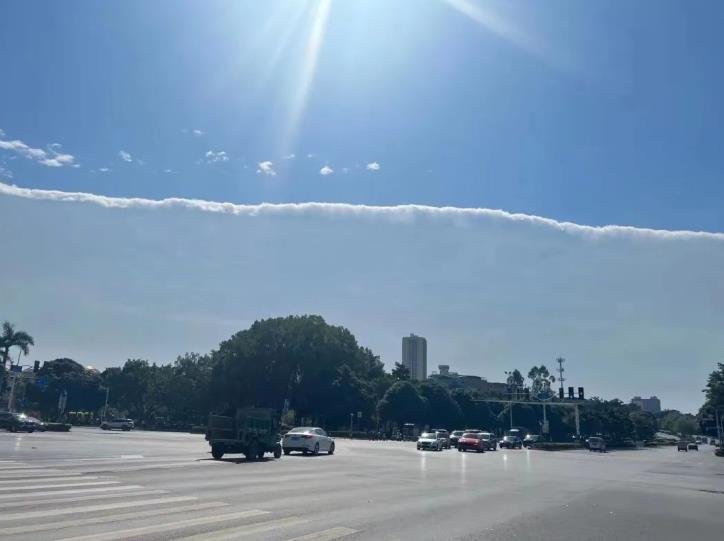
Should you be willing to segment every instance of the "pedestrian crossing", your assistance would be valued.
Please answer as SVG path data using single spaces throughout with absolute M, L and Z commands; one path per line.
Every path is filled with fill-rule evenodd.
M 167 489 L 123 482 L 115 473 L 155 468 L 182 467 L 194 467 L 199 462 L 169 457 L 155 457 L 148 459 L 135 455 L 131 458 L 112 457 L 89 460 L 47 460 L 27 462 L 0 460 L 0 540 L 25 541 L 45 540 L 80 541 L 118 541 L 145 539 L 197 541 L 229 541 L 239 539 L 286 541 L 333 541 L 339 539 L 357 540 L 362 533 L 344 525 L 322 524 L 308 516 L 285 516 L 270 509 L 240 508 L 233 502 L 187 494 L 175 494 Z M 221 464 L 207 461 L 200 464 Z

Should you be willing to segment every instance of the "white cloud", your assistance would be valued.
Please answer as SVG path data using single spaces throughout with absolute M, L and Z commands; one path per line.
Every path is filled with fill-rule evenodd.
M 293 159 L 296 157 L 294 153 L 292 153 L 283 157 L 284 160 L 288 160 Z
M 205 154 L 205 156 L 207 163 L 212 163 L 225 162 L 229 161 L 229 157 L 225 151 L 216 151 L 208 150 Z
M 334 170 L 330 167 L 326 165 L 325 166 L 321 168 L 320 173 L 321 175 L 326 176 L 334 173 Z
M 118 154 L 121 159 L 126 162 L 132 162 L 133 160 L 131 154 L 126 151 L 122 150 L 120 150 Z
M 0 137 L 5 137 L 5 134 L 4 130 L 0 129 Z
M 394 221 L 412 221 L 416 219 L 468 220 L 472 221 L 485 219 L 520 223 L 587 237 L 614 237 L 625 236 L 643 238 L 674 239 L 703 239 L 724 241 L 724 233 L 683 230 L 662 230 L 619 225 L 592 226 L 560 221 L 539 216 L 508 212 L 496 209 L 449 207 L 438 207 L 414 204 L 391 206 L 378 206 L 341 203 L 323 203 L 315 202 L 248 205 L 192 199 L 170 198 L 159 200 L 132 198 L 112 197 L 88 193 L 24 188 L 0 182 L 0 194 L 28 199 L 91 203 L 110 208 L 136 208 L 140 209 L 185 208 L 209 212 L 248 216 L 289 214 L 306 215 L 315 214 L 346 215 L 388 218 Z M 271 162 L 263 162 L 258 165 L 267 164 L 271 167 Z
M 372 171 L 379 171 L 380 169 L 380 165 L 378 162 L 374 161 L 373 162 L 367 163 L 366 168 L 367 170 Z
M 264 161 L 259 163 L 258 164 L 258 168 L 256 172 L 260 174 L 264 173 L 263 174 L 271 176 L 275 176 L 276 172 L 273 167 L 273 163 L 270 161 Z
M 174 172 L 170 169 L 164 169 L 163 172 L 167 174 L 173 173 Z
M 62 152 L 62 146 L 57 143 L 50 144 L 47 151 L 42 149 L 31 147 L 19 140 L 0 140 L 0 150 L 5 150 L 10 151 L 48 167 L 58 167 L 69 166 L 73 164 L 75 157 L 69 154 Z M 0 136 L 5 136 L 3 132 Z
M 193 135 L 199 137 L 204 135 L 205 133 L 203 130 L 199 129 L 193 129 L 192 131 Z
M 309 153 L 305 156 L 308 158 L 312 158 L 315 157 L 315 154 L 311 153 Z
M 8 169 L 1 164 L 0 165 L 0 178 L 12 179 L 13 175 L 12 171 Z
M 348 174 L 350 170 L 348 167 L 344 167 L 342 170 L 344 174 Z
M 110 172 L 110 169 L 106 167 L 102 167 L 104 168 L 99 168 L 98 171 L 103 173 Z

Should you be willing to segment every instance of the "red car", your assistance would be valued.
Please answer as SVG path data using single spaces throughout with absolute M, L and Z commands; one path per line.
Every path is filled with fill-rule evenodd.
M 477 433 L 469 432 L 463 434 L 458 440 L 457 444 L 459 452 L 473 451 L 481 453 L 485 451 L 486 447 L 488 447 L 488 442 L 482 439 L 482 433 Z

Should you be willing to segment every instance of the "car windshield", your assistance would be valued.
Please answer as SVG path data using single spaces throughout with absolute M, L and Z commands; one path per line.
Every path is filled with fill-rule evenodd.
M 0 413 L 0 541 L 234 539 L 253 541 L 502 540 L 721 539 L 724 527 L 724 463 L 708 442 L 724 435 L 724 0 L 0 0 Z

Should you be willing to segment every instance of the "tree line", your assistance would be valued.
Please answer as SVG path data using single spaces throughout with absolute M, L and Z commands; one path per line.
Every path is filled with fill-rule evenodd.
M 374 352 L 360 345 L 347 328 L 327 324 L 321 316 L 309 315 L 260 320 L 224 341 L 209 354 L 185 353 L 170 364 L 156 364 L 143 359 L 129 359 L 123 366 L 107 368 L 101 372 L 87 369 L 71 359 L 60 358 L 44 363 L 37 375 L 43 385 L 27 384 L 22 395 L 24 406 L 50 419 L 58 413 L 58 395 L 67 393 L 66 411 L 103 412 L 107 395 L 110 415 L 125 415 L 148 427 L 185 427 L 204 424 L 209 412 L 230 412 L 244 406 L 271 407 L 283 413 L 288 424 L 316 424 L 331 430 L 348 428 L 352 413 L 355 430 L 388 430 L 409 422 L 422 426 L 454 428 L 477 427 L 500 432 L 510 426 L 510 404 L 488 402 L 474 391 L 458 389 L 451 391 L 433 381 L 411 381 L 407 369 L 397 362 L 389 373 Z M 651 439 L 659 426 L 680 433 L 691 433 L 700 427 L 701 415 L 693 421 L 675 411 L 658 418 L 622 401 L 593 398 L 579 409 L 582 434 L 602 434 L 614 439 Z M 528 373 L 529 386 L 519 369 L 508 373 L 508 385 L 513 389 L 529 388 L 534 397 L 549 390 L 555 379 L 545 366 L 534 366 Z M 571 408 L 548 408 L 547 416 L 552 439 L 566 439 L 575 433 L 575 419 Z M 533 403 L 513 405 L 513 424 L 535 433 L 540 431 L 541 407 Z M 706 408 L 722 400 L 723 364 L 708 383 Z M 33 338 L 24 333 L 25 350 L 7 340 L 0 342 L 3 370 L 12 346 L 26 354 Z M 19 332 L 12 328 L 11 338 Z

